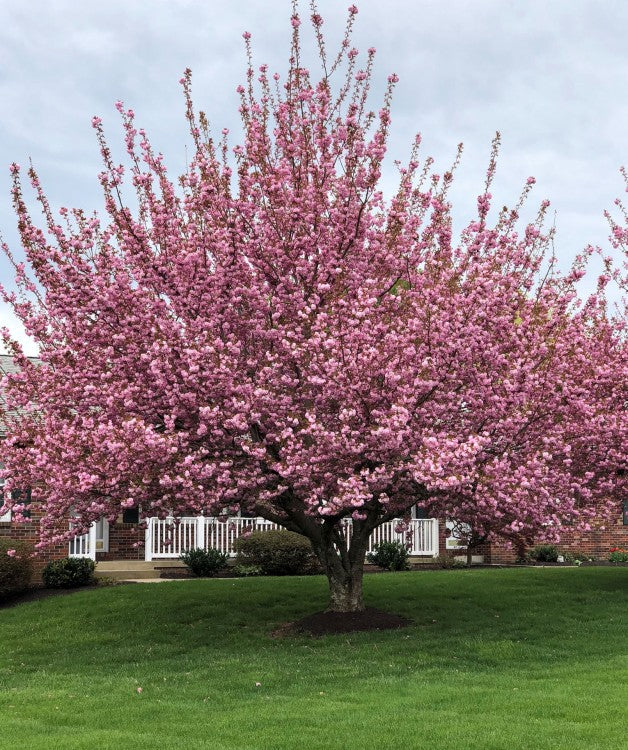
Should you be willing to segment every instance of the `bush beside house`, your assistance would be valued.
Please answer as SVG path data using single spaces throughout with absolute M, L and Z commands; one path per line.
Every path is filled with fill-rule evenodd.
M 44 585 L 49 588 L 73 588 L 90 585 L 94 582 L 94 576 L 95 564 L 92 560 L 84 558 L 66 558 L 48 563 L 42 572 L 42 577 Z
M 279 530 L 270 530 L 254 532 L 247 536 L 240 537 L 236 543 L 236 566 L 259 569 L 262 575 L 307 575 L 320 572 L 320 566 L 314 554 L 311 544 L 307 538 L 294 532 Z
M 32 550 L 28 545 L 9 539 L 0 539 L 0 601 L 12 595 L 25 590 L 30 587 L 32 572 Z
M 409 569 L 408 556 L 408 551 L 405 545 L 398 542 L 382 542 L 377 545 L 372 553 L 367 554 L 367 561 L 386 570 L 397 571 Z
M 186 565 L 194 576 L 201 577 L 212 577 L 219 571 L 227 567 L 229 556 L 215 549 L 205 550 L 201 548 L 195 548 L 184 553 L 180 558 L 182 562 Z

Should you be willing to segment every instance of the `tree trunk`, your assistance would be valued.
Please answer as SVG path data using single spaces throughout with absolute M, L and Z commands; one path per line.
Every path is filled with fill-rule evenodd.
M 364 524 L 354 522 L 350 546 L 347 550 L 345 534 L 341 526 L 325 527 L 320 537 L 311 542 L 328 578 L 330 597 L 327 611 L 346 612 L 355 612 L 364 610 L 362 587 L 365 556 L 369 537 L 372 529 Z
M 359 565 L 348 571 L 344 571 L 341 575 L 335 570 L 327 570 L 330 594 L 330 600 L 327 611 L 348 612 L 362 611 L 364 607 L 362 592 L 363 569 L 363 565 Z

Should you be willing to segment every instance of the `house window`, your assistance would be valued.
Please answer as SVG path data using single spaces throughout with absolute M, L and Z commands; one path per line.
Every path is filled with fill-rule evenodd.
M 3 477 L 0 481 L 0 523 L 6 523 L 11 521 L 11 511 L 2 512 L 4 511 L 2 509 L 4 504 L 4 496 L 2 491 L 4 483 Z
M 628 500 L 625 500 L 623 504 L 623 525 L 628 526 Z
M 95 528 L 95 532 L 96 552 L 109 552 L 109 522 L 102 516 L 98 521 L 94 522 Z
M 26 505 L 30 504 L 31 500 L 31 489 L 29 488 L 25 490 L 21 489 L 12 490 L 11 497 L 13 504 L 19 504 Z M 31 514 L 30 510 L 27 508 L 22 509 L 22 515 L 26 518 L 30 518 Z
M 450 520 L 446 520 L 446 549 L 467 549 L 467 537 L 471 530 L 470 526 L 468 524 Z
M 0 522 L 6 523 L 11 521 L 11 512 L 9 511 L 3 512 L 2 509 L 4 503 L 4 499 L 3 488 L 6 480 L 2 477 L 0 477 Z M 4 468 L 4 464 L 0 463 L 0 470 Z
M 139 508 L 128 508 L 123 511 L 123 523 L 134 524 L 139 523 Z
M 430 518 L 426 509 L 418 505 L 414 505 L 412 509 L 411 515 L 413 519 L 421 520 Z
M 31 502 L 31 489 L 26 490 L 13 490 L 11 493 L 11 499 L 15 505 L 16 503 L 26 505 Z M 4 480 L 0 480 L 0 522 L 10 522 L 12 518 L 12 514 L 11 509 L 3 512 L 2 508 L 4 495 L 1 490 L 4 484 Z M 22 510 L 22 515 L 27 518 L 30 518 L 30 511 L 26 508 Z

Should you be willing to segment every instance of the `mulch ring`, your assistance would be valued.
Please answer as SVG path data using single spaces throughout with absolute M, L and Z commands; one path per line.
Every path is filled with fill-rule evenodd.
M 377 631 L 403 628 L 411 625 L 412 621 L 408 618 L 374 608 L 367 608 L 359 612 L 344 612 L 322 611 L 311 614 L 295 622 L 285 624 L 271 633 L 272 637 L 278 638 L 303 634 L 318 637 L 325 635 L 347 633 L 361 631 Z
M 211 576 L 204 576 L 196 577 L 188 568 L 180 567 L 173 567 L 157 568 L 160 578 L 170 580 L 185 580 L 197 578 L 199 579 L 208 578 L 238 578 L 242 577 L 231 567 L 218 571 Z

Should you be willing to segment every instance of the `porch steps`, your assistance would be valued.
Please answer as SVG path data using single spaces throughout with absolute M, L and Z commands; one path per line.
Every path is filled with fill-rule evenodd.
M 175 569 L 177 573 L 187 569 L 179 560 L 138 561 L 126 560 L 120 561 L 100 561 L 96 563 L 95 576 L 100 577 L 113 578 L 119 580 L 134 580 L 157 579 L 161 578 L 163 573 L 167 573 L 169 569 Z

